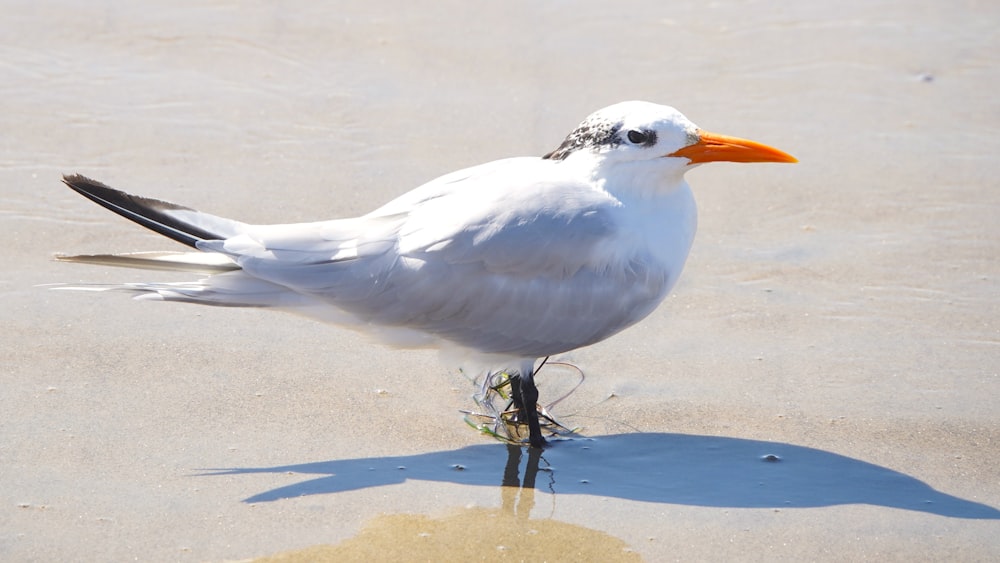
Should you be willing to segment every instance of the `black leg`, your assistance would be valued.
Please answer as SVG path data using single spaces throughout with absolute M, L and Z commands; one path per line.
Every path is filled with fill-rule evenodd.
M 546 443 L 541 432 L 537 405 L 539 393 L 534 382 L 534 376 L 545 363 L 546 359 L 535 369 L 533 360 L 525 362 L 517 374 L 510 376 L 511 394 L 511 403 L 508 407 L 514 408 L 514 414 L 511 420 L 518 423 L 527 423 L 529 428 L 529 445 L 535 448 L 542 448 Z
M 515 403 L 520 399 L 521 406 L 521 411 L 525 416 L 529 429 L 529 445 L 535 448 L 542 448 L 546 442 L 542 436 L 537 408 L 537 403 L 539 394 L 533 379 L 533 373 L 527 375 L 522 374 L 518 377 L 519 381 L 513 382 L 512 389 L 518 389 L 518 392 L 513 392 Z
M 517 421 L 521 420 L 521 414 L 525 412 L 521 389 L 521 379 L 520 375 L 515 375 L 510 377 L 511 395 L 511 406 L 515 412 L 514 420 Z

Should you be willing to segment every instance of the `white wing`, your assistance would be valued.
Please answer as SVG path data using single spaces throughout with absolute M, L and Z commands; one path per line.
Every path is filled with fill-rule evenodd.
M 480 352 L 539 357 L 562 352 L 604 339 L 644 317 L 659 303 L 678 273 L 656 269 L 641 246 L 629 244 L 630 237 L 617 219 L 621 203 L 585 179 L 569 183 L 559 163 L 532 158 L 499 161 L 450 174 L 421 187 L 361 218 L 298 225 L 256 226 L 229 240 L 199 242 L 198 248 L 229 254 L 247 274 L 336 305 L 365 323 L 420 331 Z

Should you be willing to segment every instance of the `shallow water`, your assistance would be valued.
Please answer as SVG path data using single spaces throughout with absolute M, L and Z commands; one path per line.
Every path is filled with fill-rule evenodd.
M 81 172 L 121 188 L 252 222 L 287 222 L 357 215 L 446 171 L 502 157 L 547 152 L 590 111 L 619 100 L 642 99 L 674 105 L 706 129 L 771 143 L 799 157 L 798 166 L 712 165 L 688 174 L 700 205 L 699 235 L 676 292 L 644 324 L 569 357 L 587 371 L 587 381 L 554 411 L 561 421 L 599 439 L 602 457 L 584 463 L 561 444 L 546 453 L 555 481 L 521 514 L 561 547 L 591 536 L 647 559 L 880 557 L 985 559 L 1000 549 L 992 521 L 1000 504 L 1000 415 L 995 404 L 1000 377 L 999 163 L 998 8 L 981 3 L 845 3 L 833 15 L 821 2 L 775 8 L 754 2 L 600 4 L 398 5 L 386 3 L 274 6 L 264 4 L 7 2 L 0 26 L 0 221 L 8 264 L 0 275 L 2 369 L 0 373 L 0 559 L 88 559 L 218 560 L 256 557 L 358 538 L 396 517 L 435 522 L 467 519 L 471 530 L 504 510 L 506 449 L 471 431 L 460 419 L 475 388 L 430 352 L 394 352 L 332 327 L 267 312 L 157 305 L 104 295 L 70 295 L 39 290 L 38 283 L 172 280 L 165 274 L 54 263 L 51 255 L 178 248 L 82 200 L 59 184 L 60 173 Z M 751 504 L 737 468 L 780 474 L 785 493 Z M 369 481 L 342 468 L 397 460 L 422 477 Z M 301 474 L 311 462 L 323 465 L 328 485 L 305 491 Z M 864 473 L 875 481 L 830 480 L 814 471 L 825 466 Z M 541 396 L 559 397 L 562 383 L 554 374 Z M 210 467 L 235 468 L 229 475 L 203 476 Z M 722 461 L 705 465 L 704 452 L 718 452 Z M 768 465 L 758 457 L 777 452 L 782 461 Z

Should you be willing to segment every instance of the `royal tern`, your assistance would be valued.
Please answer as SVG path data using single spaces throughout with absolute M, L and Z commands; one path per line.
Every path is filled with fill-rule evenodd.
M 530 446 L 541 447 L 545 442 L 539 425 L 534 374 L 538 360 L 602 341 L 651 314 L 680 276 L 696 231 L 696 206 L 684 174 L 698 164 L 714 161 L 749 162 L 797 162 L 791 155 L 756 142 L 702 131 L 674 108 L 635 100 L 609 106 L 590 115 L 554 150 L 543 156 L 504 159 L 453 172 L 420 186 L 364 216 L 297 224 L 251 225 L 158 200 L 125 193 L 79 175 L 64 176 L 66 185 L 98 204 L 200 252 L 63 257 L 75 261 L 210 273 L 205 279 L 182 283 L 134 283 L 110 286 L 76 286 L 71 289 L 126 290 L 143 298 L 214 305 L 268 307 L 293 311 L 345 325 L 402 347 L 432 347 L 461 354 L 479 366 L 511 375 L 514 404 L 528 422 Z

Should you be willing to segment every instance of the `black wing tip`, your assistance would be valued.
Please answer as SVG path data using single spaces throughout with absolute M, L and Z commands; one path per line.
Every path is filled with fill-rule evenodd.
M 157 199 L 133 194 L 114 188 L 104 183 L 79 174 L 63 175 L 62 180 L 65 185 L 84 196 L 106 207 L 107 206 L 102 200 L 116 204 L 123 205 L 127 202 L 132 204 L 125 207 L 137 206 L 154 210 L 175 210 L 196 211 L 188 207 Z
M 90 183 L 104 185 L 104 184 L 100 182 L 88 177 L 78 173 L 71 174 L 63 174 L 62 177 L 64 183 L 70 186 L 79 183 Z
M 188 222 L 170 216 L 169 212 L 179 210 L 197 212 L 192 209 L 165 201 L 134 195 L 111 187 L 103 183 L 79 174 L 63 175 L 63 181 L 67 186 L 86 198 L 149 229 L 183 244 L 195 248 L 198 241 L 208 239 L 216 239 L 221 237 Z
M 120 190 L 114 188 L 104 183 L 79 174 L 63 175 L 62 180 L 64 184 L 78 193 L 106 207 L 108 206 L 100 200 L 109 199 L 113 201 L 120 201 L 124 199 L 139 199 L 146 200 L 149 198 L 141 198 Z
M 84 192 L 94 188 L 115 191 L 119 191 L 101 182 L 80 174 L 64 174 L 61 179 L 65 185 L 78 192 Z

